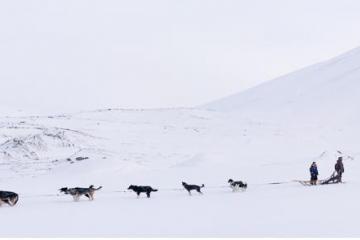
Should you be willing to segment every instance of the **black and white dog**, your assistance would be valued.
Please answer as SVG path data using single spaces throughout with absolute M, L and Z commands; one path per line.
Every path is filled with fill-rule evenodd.
M 238 191 L 241 189 L 241 190 L 245 191 L 247 187 L 247 183 L 240 181 L 235 181 L 231 179 L 229 179 L 228 182 L 229 183 L 231 188 L 232 188 L 233 192 Z
M 15 206 L 17 203 L 19 198 L 17 193 L 6 191 L 0 191 L 0 206 L 4 203 L 8 204 L 10 206 Z
M 72 188 L 62 187 L 64 188 L 59 189 L 60 192 L 71 195 L 73 197 L 74 201 L 79 201 L 80 197 L 82 196 L 86 196 L 90 201 L 94 200 L 94 197 L 95 191 L 99 190 L 103 187 L 101 186 L 95 189 L 93 185 L 91 185 L 87 188 L 82 188 L 78 187 Z
M 149 199 L 150 197 L 151 192 L 156 192 L 159 190 L 155 189 L 154 189 L 150 186 L 142 186 L 130 185 L 128 188 L 128 190 L 133 190 L 137 195 L 138 198 L 142 192 L 146 194 Z
M 182 182 L 183 187 L 188 191 L 189 195 L 191 195 L 191 191 L 194 190 L 196 190 L 198 193 L 203 194 L 201 191 L 201 187 L 202 188 L 206 186 L 203 184 L 201 186 L 192 184 L 191 185 L 186 183 L 187 182 Z

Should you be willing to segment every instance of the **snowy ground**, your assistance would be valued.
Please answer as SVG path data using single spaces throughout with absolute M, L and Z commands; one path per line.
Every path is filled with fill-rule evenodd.
M 360 115 L 359 108 L 360 48 L 334 59 L 285 76 L 250 90 L 196 109 L 173 109 L 133 110 L 111 109 L 50 116 L 21 116 L 21 111 L 12 117 L 0 117 L 0 188 L 20 193 L 20 201 L 16 207 L 1 206 L 1 237 L 10 236 L 182 236 L 202 236 L 275 237 L 280 236 L 303 237 L 360 237 L 360 230 L 358 226 L 360 173 L 359 157 Z M 344 184 L 309 187 L 302 186 L 292 180 L 309 179 L 308 169 L 313 160 L 318 163 L 321 180 L 331 176 L 337 156 L 343 156 L 345 168 Z M 58 194 L 59 187 L 86 187 L 91 184 L 104 186 L 96 195 L 95 201 L 72 202 L 71 197 Z M 160 190 L 149 199 L 143 198 L 137 199 L 135 194 L 125 191 L 130 184 L 150 185 Z M 203 195 L 189 196 L 181 187 L 181 181 L 206 185 Z M 246 192 L 232 193 L 226 183 L 229 178 L 246 181 L 249 187 Z
M 7 221 L 3 223 L 2 236 L 77 236 L 88 237 L 99 236 L 203 236 L 212 237 L 219 236 L 226 237 L 242 236 L 313 236 L 330 237 L 359 236 L 357 217 L 360 208 L 355 194 L 350 194 L 357 186 L 352 185 L 330 186 L 319 188 L 304 188 L 296 185 L 280 187 L 253 187 L 246 193 L 233 194 L 225 190 L 209 190 L 202 196 L 189 197 L 183 192 L 160 192 L 151 199 L 135 199 L 133 194 L 99 193 L 95 202 L 71 202 L 68 197 L 36 197 L 23 199 L 21 205 L 14 209 L 8 208 L 1 209 Z M 341 212 L 335 209 L 340 205 Z M 344 193 L 339 196 L 339 192 Z
M 238 114 L 192 109 L 153 110 L 105 110 L 49 117 L 1 118 L 4 142 L 16 138 L 29 139 L 19 147 L 6 148 L 11 157 L 3 158 L 0 179 L 1 189 L 17 191 L 21 195 L 17 207 L 0 207 L 3 217 L 1 236 L 205 236 L 360 236 L 357 220 L 357 213 L 360 209 L 358 202 L 359 169 L 357 146 L 354 140 L 360 133 L 351 125 L 336 130 L 330 125 L 313 122 L 304 124 L 282 124 L 277 121 L 249 119 Z M 304 187 L 291 181 L 295 179 L 308 179 L 308 167 L 312 161 L 317 161 L 320 169 L 320 178 L 326 178 L 332 173 L 335 160 L 338 155 L 344 156 L 346 172 L 344 179 L 347 184 L 312 187 Z M 87 186 L 91 184 L 104 186 L 96 195 L 95 201 L 72 202 L 71 197 L 60 195 L 57 190 L 62 186 Z M 149 199 L 144 198 L 137 199 L 135 194 L 123 191 L 131 184 L 148 184 L 160 190 Z M 191 197 L 181 189 L 181 181 L 206 185 L 203 196 L 199 196 L 194 193 Z M 228 177 L 248 181 L 249 187 L 246 192 L 232 193 L 227 186 Z M 63 132 L 55 140 L 47 132 Z M 267 184 L 273 182 L 285 182 L 279 185 Z M 37 153 L 35 157 L 23 151 Z M 90 157 L 79 161 L 75 157 Z

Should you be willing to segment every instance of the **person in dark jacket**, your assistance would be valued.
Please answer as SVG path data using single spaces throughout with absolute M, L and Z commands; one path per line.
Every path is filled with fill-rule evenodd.
M 338 157 L 338 159 L 335 165 L 335 170 L 337 174 L 337 178 L 338 182 L 342 182 L 342 175 L 344 172 L 344 166 L 342 161 L 342 157 Z
M 316 185 L 318 178 L 318 171 L 316 163 L 317 162 L 313 162 L 309 170 L 310 170 L 311 179 L 310 180 L 310 184 L 312 185 Z

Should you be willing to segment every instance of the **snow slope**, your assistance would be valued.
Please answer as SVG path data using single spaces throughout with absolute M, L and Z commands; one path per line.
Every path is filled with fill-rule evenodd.
M 0 208 L 3 220 L 0 233 L 1 237 L 80 236 L 162 236 L 285 237 L 360 237 L 357 219 L 359 192 L 360 152 L 358 148 L 360 129 L 358 122 L 359 112 L 355 103 L 358 96 L 357 66 L 360 59 L 360 50 L 357 49 L 338 58 L 283 77 L 243 93 L 208 105 L 204 108 L 186 109 L 107 109 L 50 116 L 6 116 L 0 118 L 1 142 L 0 189 L 16 191 L 21 195 L 17 207 L 4 206 Z M 332 173 L 337 156 L 343 156 L 345 167 L 344 184 L 312 187 L 304 187 L 292 180 L 309 178 L 308 169 L 312 161 L 317 161 L 321 179 L 326 178 Z M 91 184 L 104 186 L 96 195 L 93 203 L 83 199 L 79 202 L 73 202 L 71 197 L 58 194 L 59 187 L 87 186 Z M 149 200 L 143 197 L 137 199 L 134 193 L 125 191 L 130 184 L 149 185 L 159 189 Z M 204 194 L 190 196 L 181 188 L 181 181 L 205 185 Z M 246 192 L 232 193 L 227 183 L 228 178 L 247 181 L 249 187 Z
M 208 109 L 224 111 L 235 111 L 247 114 L 261 116 L 278 115 L 287 118 L 296 119 L 301 118 L 302 120 L 311 118 L 312 120 L 319 119 L 322 121 L 326 118 L 330 119 L 341 118 L 343 122 L 350 121 L 359 121 L 360 114 L 357 108 L 357 104 L 360 100 L 360 47 L 340 56 L 325 62 L 314 65 L 290 74 L 281 77 L 244 92 L 216 101 L 205 106 Z

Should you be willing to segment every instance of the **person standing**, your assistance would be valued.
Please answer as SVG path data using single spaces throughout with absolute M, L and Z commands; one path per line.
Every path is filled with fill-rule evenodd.
M 342 175 L 344 172 L 344 166 L 342 161 L 342 157 L 338 157 L 338 159 L 335 165 L 335 170 L 337 174 L 337 178 L 338 182 L 342 182 Z
M 318 175 L 319 175 L 317 166 L 316 162 L 313 162 L 309 170 L 310 170 L 311 179 L 310 180 L 310 184 L 312 185 L 316 185 L 318 179 Z

